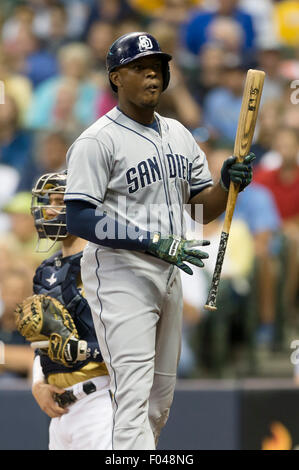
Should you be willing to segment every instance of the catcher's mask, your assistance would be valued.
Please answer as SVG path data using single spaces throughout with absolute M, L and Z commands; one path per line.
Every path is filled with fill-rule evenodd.
M 43 175 L 38 179 L 32 191 L 31 213 L 34 219 L 35 227 L 38 234 L 38 242 L 36 251 L 41 252 L 46 252 L 50 250 L 56 242 L 66 238 L 68 234 L 66 226 L 66 206 L 64 202 L 59 205 L 54 205 L 51 201 L 51 195 L 62 194 L 62 199 L 65 192 L 66 184 L 67 172 L 65 171 L 61 173 L 51 173 Z M 53 241 L 50 247 L 48 242 L 46 249 L 42 250 L 40 247 L 40 239 L 47 239 Z

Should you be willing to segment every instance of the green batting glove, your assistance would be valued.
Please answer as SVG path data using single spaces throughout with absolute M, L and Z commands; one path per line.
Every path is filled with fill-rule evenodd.
M 155 233 L 150 243 L 147 251 L 153 255 L 169 263 L 177 266 L 188 274 L 192 275 L 194 273 L 189 266 L 184 263 L 184 260 L 198 267 L 204 267 L 202 260 L 208 258 L 208 254 L 197 249 L 192 248 L 196 246 L 206 246 L 210 244 L 210 242 L 206 240 L 187 240 L 171 234 L 168 238 L 161 238 L 161 233 Z
M 224 190 L 227 191 L 229 190 L 230 182 L 232 181 L 240 186 L 239 192 L 244 190 L 247 185 L 252 181 L 252 161 L 256 158 L 254 153 L 252 152 L 244 158 L 243 162 L 236 162 L 237 157 L 233 156 L 229 157 L 223 164 L 221 171 L 221 176 L 220 183 Z

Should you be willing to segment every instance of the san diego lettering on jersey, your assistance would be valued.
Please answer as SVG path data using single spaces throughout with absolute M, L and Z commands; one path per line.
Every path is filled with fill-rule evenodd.
M 128 191 L 130 194 L 134 193 L 140 189 L 151 184 L 162 180 L 162 174 L 156 156 L 151 157 L 153 158 L 148 158 L 139 162 L 137 166 L 132 167 L 126 171 L 126 176 L 128 187 Z M 169 153 L 165 155 L 168 166 L 168 174 L 169 178 L 175 178 L 177 177 L 186 181 L 190 184 L 192 172 L 192 164 L 185 156 L 177 154 L 171 154 Z

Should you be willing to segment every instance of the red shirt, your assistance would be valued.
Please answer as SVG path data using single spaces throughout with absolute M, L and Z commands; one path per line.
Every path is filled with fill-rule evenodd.
M 272 170 L 257 169 L 254 175 L 254 181 L 267 187 L 272 193 L 275 199 L 278 209 L 283 220 L 285 220 L 293 217 L 299 215 L 299 166 L 292 182 L 283 182 L 280 177 L 280 169 Z

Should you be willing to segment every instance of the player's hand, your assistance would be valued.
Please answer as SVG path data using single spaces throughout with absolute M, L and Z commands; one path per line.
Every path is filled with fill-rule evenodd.
M 221 171 L 221 177 L 220 181 L 221 185 L 225 191 L 229 191 L 230 182 L 232 181 L 235 183 L 240 185 L 239 191 L 243 191 L 248 184 L 252 181 L 252 161 L 256 158 L 254 153 L 252 152 L 244 158 L 243 162 L 236 162 L 237 157 L 233 156 L 229 157 L 223 164 Z
M 192 275 L 193 273 L 192 269 L 184 263 L 185 261 L 199 267 L 205 267 L 202 259 L 206 259 L 210 256 L 207 253 L 195 248 L 197 246 L 206 246 L 210 244 L 210 242 L 206 240 L 186 240 L 177 236 L 172 235 L 167 238 L 161 238 L 161 233 L 155 233 L 149 245 L 148 251 L 155 256 L 169 263 L 177 266 L 188 274 Z
M 68 408 L 63 408 L 58 405 L 54 399 L 54 393 L 62 394 L 65 390 L 53 385 L 47 384 L 43 382 L 35 382 L 32 387 L 32 393 L 36 401 L 42 410 L 51 418 L 60 417 L 68 412 Z

